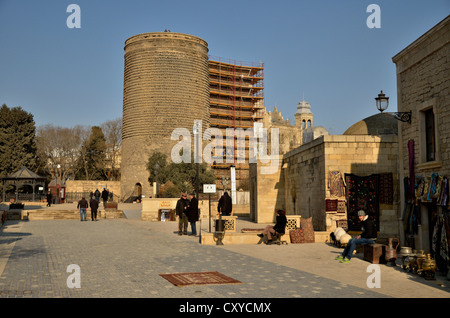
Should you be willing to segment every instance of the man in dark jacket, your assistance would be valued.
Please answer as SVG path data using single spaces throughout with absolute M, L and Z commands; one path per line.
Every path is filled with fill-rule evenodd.
M 80 211 L 80 217 L 81 221 L 86 221 L 86 211 L 89 205 L 87 201 L 86 199 L 85 201 L 85 197 L 81 197 L 83 198 L 79 201 L 78 200 L 77 210 L 79 207 Z
M 196 227 L 196 223 L 199 219 L 198 201 L 194 194 L 192 193 L 188 196 L 190 196 L 190 202 L 189 200 L 187 211 L 188 209 L 188 221 L 190 222 L 191 226 L 192 236 L 196 236 L 197 234 Z
M 183 235 L 181 234 L 187 235 L 188 220 L 187 213 L 187 209 L 188 201 L 186 197 L 186 194 L 182 193 L 181 198 L 177 201 L 176 210 L 176 214 L 179 218 L 178 235 Z
M 373 244 L 377 237 L 377 232 L 375 224 L 372 218 L 366 215 L 365 211 L 361 210 L 358 213 L 358 217 L 361 222 L 362 228 L 363 233 L 355 238 L 350 239 L 342 254 L 335 258 L 342 263 L 349 263 L 353 253 L 357 245 Z
M 104 188 L 101 194 L 101 198 L 102 196 L 104 207 L 108 199 L 109 195 L 108 191 L 105 187 L 105 190 Z
M 225 192 L 219 200 L 218 205 L 218 212 L 225 216 L 227 216 L 231 215 L 232 211 L 232 200 L 230 196 L 229 196 L 227 192 Z
M 51 191 L 48 191 L 47 198 L 47 206 L 50 207 L 52 203 L 52 195 Z
M 89 203 L 90 203 L 91 213 L 91 217 L 92 221 L 96 221 L 97 219 L 97 214 L 98 210 L 99 202 L 93 198 L 92 197 Z
M 97 188 L 95 192 L 94 191 L 94 196 L 97 201 L 99 202 L 101 194 L 99 190 Z

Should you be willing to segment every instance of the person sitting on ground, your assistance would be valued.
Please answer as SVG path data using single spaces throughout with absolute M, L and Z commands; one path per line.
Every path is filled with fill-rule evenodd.
M 377 237 L 377 232 L 375 224 L 372 217 L 370 217 L 361 209 L 358 213 L 358 217 L 361 222 L 362 228 L 363 233 L 355 238 L 350 239 L 347 244 L 342 254 L 336 257 L 336 260 L 338 260 L 342 263 L 349 263 L 351 259 L 353 252 L 357 245 L 373 244 Z
M 286 214 L 284 210 L 278 210 L 277 212 L 276 223 L 274 226 L 270 225 L 266 226 L 266 227 L 261 234 L 258 234 L 259 237 L 263 237 L 267 234 L 268 242 L 272 242 L 272 236 L 276 234 L 277 233 L 281 234 L 285 234 L 285 229 L 287 222 Z

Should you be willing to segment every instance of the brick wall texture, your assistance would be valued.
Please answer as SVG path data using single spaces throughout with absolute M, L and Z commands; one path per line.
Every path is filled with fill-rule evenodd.
M 415 162 L 420 164 L 420 148 L 421 121 L 420 111 L 428 105 L 434 108 L 438 136 L 437 141 L 442 165 L 438 170 L 441 175 L 450 176 L 450 47 L 450 18 L 448 17 L 442 21 L 394 57 L 393 60 L 397 68 L 398 104 L 398 111 L 412 111 L 412 124 L 401 124 L 401 146 L 403 173 L 408 174 L 408 157 L 407 144 L 410 139 L 415 141 Z M 423 168 L 418 170 L 423 173 L 438 172 L 435 165 L 429 169 Z
M 153 195 L 148 180 L 147 161 L 152 152 L 157 151 L 165 153 L 170 157 L 172 147 L 177 141 L 171 141 L 172 131 L 176 128 L 186 128 L 192 135 L 192 128 L 195 120 L 203 120 L 203 131 L 209 127 L 209 89 L 208 46 L 205 41 L 197 37 L 185 34 L 168 32 L 138 34 L 131 37 L 125 41 L 124 70 L 123 116 L 122 157 L 121 175 L 121 193 L 123 200 L 132 195 L 137 183 L 142 184 L 142 194 L 147 197 Z
M 328 185 L 329 171 L 340 171 L 343 177 L 345 173 L 351 173 L 362 176 L 380 173 L 392 172 L 394 179 L 394 197 L 398 196 L 397 181 L 397 136 L 393 135 L 375 136 L 358 135 L 354 136 L 338 135 L 323 136 L 284 155 L 284 161 L 287 167 L 284 172 L 285 202 L 285 208 L 288 214 L 298 214 L 305 218 L 312 217 L 315 230 L 327 230 L 327 215 L 325 211 L 325 199 L 330 196 Z M 397 204 L 386 207 L 380 207 L 381 213 L 383 209 L 397 210 Z M 380 222 L 384 224 L 382 215 Z

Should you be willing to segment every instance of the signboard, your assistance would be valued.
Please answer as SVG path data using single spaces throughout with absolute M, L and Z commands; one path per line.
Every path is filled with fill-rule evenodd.
M 203 193 L 216 193 L 216 184 L 204 184 L 203 187 Z

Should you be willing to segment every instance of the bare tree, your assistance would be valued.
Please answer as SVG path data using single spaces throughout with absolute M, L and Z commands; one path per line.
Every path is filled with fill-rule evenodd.
M 45 165 L 45 169 L 51 174 L 55 173 L 57 168 L 62 180 L 75 179 L 83 174 L 83 179 L 94 177 L 89 171 L 86 165 L 92 155 L 86 146 L 91 138 L 92 127 L 78 125 L 71 128 L 56 126 L 50 124 L 37 127 L 36 140 L 38 156 L 42 158 Z M 106 146 L 106 151 L 105 155 L 106 161 L 102 170 L 108 180 L 120 180 L 120 167 L 122 132 L 122 119 L 118 118 L 106 122 L 101 125 L 101 130 L 104 134 Z
M 36 138 L 38 153 L 42 158 L 45 158 L 46 166 L 47 170 L 51 173 L 56 171 L 56 167 L 60 166 L 58 170 L 62 180 L 74 179 L 77 172 L 77 161 L 82 153 L 82 146 L 90 133 L 90 127 L 82 126 L 76 126 L 72 128 L 66 128 L 50 125 L 46 125 L 39 127 L 38 126 Z
M 106 156 L 107 164 L 109 172 L 108 179 L 111 180 L 118 180 L 120 177 L 119 173 L 120 163 L 120 156 L 122 136 L 122 118 L 116 118 L 118 119 L 111 120 L 104 123 L 101 126 L 103 132 L 106 140 Z

